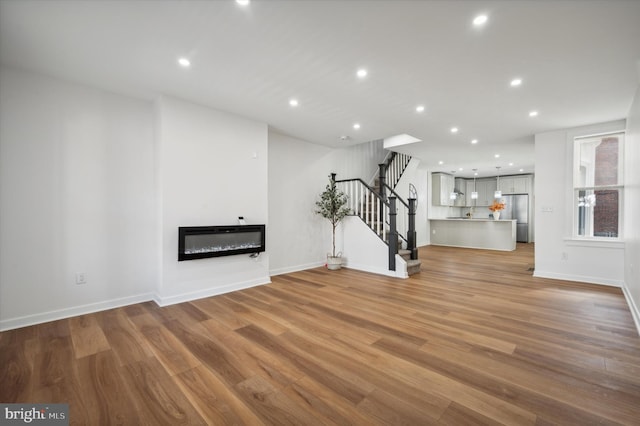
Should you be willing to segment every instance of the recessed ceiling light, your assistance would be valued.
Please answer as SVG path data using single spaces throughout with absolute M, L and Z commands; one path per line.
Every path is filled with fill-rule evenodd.
M 529 116 L 532 117 L 534 117 L 538 116 L 539 112 L 538 114 L 538 111 L 534 111 L 536 110 L 529 112 Z
M 521 85 L 522 83 L 522 79 L 518 78 L 514 78 L 510 83 L 511 86 L 516 87 Z
M 416 107 L 416 112 L 420 113 L 423 112 L 424 112 L 425 108 L 423 105 L 420 105 Z
M 471 139 L 471 144 L 477 144 L 478 142 L 478 140 L 477 139 L 473 139 L 472 141 Z
M 523 172 L 525 170 L 521 168 L 521 169 L 518 170 L 521 172 Z
M 510 161 L 509 166 L 513 166 L 514 164 L 515 163 L 511 162 Z
M 450 129 L 451 133 L 456 133 L 460 130 L 457 127 L 453 127 Z
M 361 127 L 359 123 L 355 123 L 353 126 L 353 128 L 357 130 L 361 128 L 359 127 Z
M 488 18 L 486 15 L 477 15 L 473 20 L 474 27 L 475 26 L 481 26 L 485 24 L 487 22 Z
M 437 163 L 440 165 L 443 165 L 444 163 L 445 162 L 441 160 Z
M 500 154 L 495 154 L 494 157 L 496 158 L 500 158 Z
M 478 172 L 476 172 L 475 171 L 474 176 L 478 176 Z
M 366 69 L 360 69 L 357 71 L 357 75 L 359 78 L 363 78 L 367 76 L 368 72 Z
M 457 170 L 461 171 L 465 170 L 461 167 Z
M 296 99 L 290 99 L 289 101 L 289 105 L 293 107 L 295 107 L 299 105 L 298 100 Z
M 250 1 L 251 0 L 236 0 L 236 3 L 242 6 L 246 6 L 249 5 Z
M 190 67 L 191 63 L 190 60 L 184 57 L 182 57 L 178 59 L 178 61 L 179 65 L 185 68 L 186 68 Z

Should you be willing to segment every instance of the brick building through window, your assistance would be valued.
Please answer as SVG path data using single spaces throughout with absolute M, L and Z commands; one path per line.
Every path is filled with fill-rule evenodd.
M 575 140 L 574 186 L 576 205 L 576 226 L 575 235 L 582 237 L 593 237 L 616 238 L 620 235 L 621 194 L 622 184 L 622 157 L 621 153 L 623 133 L 579 138 Z
M 619 203 L 618 190 L 600 190 L 595 191 L 596 199 L 596 204 L 594 207 L 594 227 L 593 232 L 594 236 L 611 237 L 617 237 L 619 228 Z M 619 145 L 617 137 L 602 138 L 601 142 L 595 149 L 596 162 L 594 186 L 618 185 L 618 149 Z

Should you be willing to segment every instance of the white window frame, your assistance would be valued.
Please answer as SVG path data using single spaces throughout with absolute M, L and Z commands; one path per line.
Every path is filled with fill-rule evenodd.
M 623 199 L 624 193 L 624 139 L 626 135 L 624 130 L 623 130 L 576 136 L 573 139 L 573 161 L 572 208 L 573 212 L 572 235 L 572 239 L 586 241 L 619 242 L 623 240 L 623 231 L 624 219 L 623 215 L 624 209 Z M 618 190 L 618 237 L 588 236 L 578 234 L 579 228 L 579 191 L 589 191 L 606 190 L 609 189 L 614 189 Z M 601 139 L 605 137 L 615 135 L 620 135 L 620 139 L 618 145 L 618 175 L 617 184 L 613 185 L 598 185 L 578 186 L 583 180 L 581 174 L 581 168 L 584 164 L 579 164 L 581 157 L 581 142 L 591 139 Z

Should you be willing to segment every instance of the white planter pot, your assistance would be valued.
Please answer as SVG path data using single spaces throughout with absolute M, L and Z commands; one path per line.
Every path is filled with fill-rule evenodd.
M 337 270 L 341 269 L 342 261 L 342 257 L 340 256 L 333 257 L 328 255 L 327 258 L 327 269 L 332 270 Z
M 500 215 L 500 211 L 495 211 L 494 213 L 493 211 L 493 216 L 494 220 L 499 220 Z

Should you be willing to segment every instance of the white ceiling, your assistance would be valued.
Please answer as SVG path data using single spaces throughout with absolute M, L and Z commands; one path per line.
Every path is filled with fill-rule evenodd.
M 478 169 L 481 175 L 495 174 L 495 166 L 502 166 L 501 174 L 533 171 L 533 135 L 539 132 L 625 118 L 638 83 L 636 67 L 640 56 L 640 1 L 415 1 L 310 1 L 254 0 L 244 9 L 233 0 L 203 1 L 118 1 L 0 0 L 0 61 L 6 66 L 28 69 L 146 99 L 165 93 L 265 122 L 279 131 L 311 142 L 336 147 L 407 133 L 424 141 L 401 148 L 441 171 Z M 486 13 L 490 19 L 483 28 L 475 28 L 470 21 L 479 13 Z M 191 58 L 191 69 L 180 68 L 175 61 L 182 55 Z M 367 68 L 370 74 L 361 81 L 354 75 L 359 67 Z M 515 89 L 508 84 L 513 77 L 522 77 L 523 85 Z M 299 99 L 298 108 L 289 107 L 289 98 Z M 541 115 L 530 119 L 528 112 L 536 108 Z M 414 108 L 421 103 L 427 109 L 419 115 Z M 461 129 L 454 135 L 448 130 L 454 125 Z M 362 125 L 359 131 L 351 127 L 356 121 Z M 480 141 L 476 146 L 469 143 L 474 137 Z

